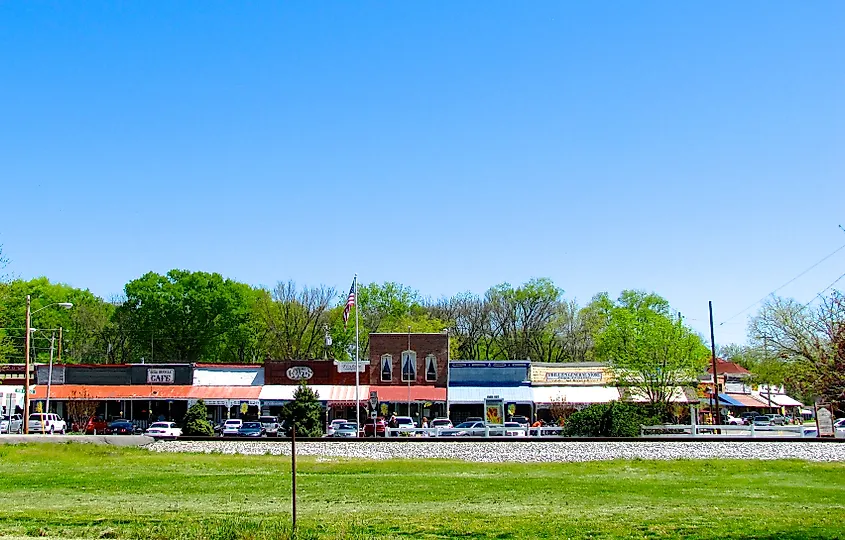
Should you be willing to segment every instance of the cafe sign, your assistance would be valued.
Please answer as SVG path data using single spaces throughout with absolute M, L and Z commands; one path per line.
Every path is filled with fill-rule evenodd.
M 308 380 L 312 378 L 314 374 L 313 370 L 309 367 L 305 366 L 294 366 L 287 369 L 286 374 L 289 379 L 296 381 L 304 380 Z
M 175 370 L 171 368 L 151 368 L 147 370 L 147 384 L 173 384 L 175 379 Z

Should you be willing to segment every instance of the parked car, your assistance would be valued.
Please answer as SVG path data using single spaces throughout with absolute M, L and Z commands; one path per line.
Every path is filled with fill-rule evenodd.
M 328 424 L 326 432 L 326 436 L 330 437 L 334 436 L 335 430 L 340 426 L 345 423 L 349 423 L 350 421 L 346 419 L 334 419 Z
M 245 422 L 239 427 L 237 435 L 241 437 L 264 437 L 265 433 L 264 429 L 261 423 L 256 421 L 252 421 L 248 422 Z
M 45 433 L 52 434 L 57 433 L 64 434 L 67 430 L 67 425 L 65 421 L 55 413 L 31 413 L 29 419 L 29 433 Z
M 181 428 L 175 422 L 155 422 L 149 426 L 149 427 L 144 434 L 148 436 L 157 438 L 174 437 L 179 437 L 183 434 Z
M 0 434 L 5 433 L 15 434 L 13 433 L 21 434 L 23 430 L 23 420 L 21 415 L 17 414 L 12 414 L 11 418 L 7 417 L 0 419 Z
M 485 432 L 485 425 L 483 421 L 468 421 L 459 424 L 451 429 L 442 430 L 440 433 L 441 436 L 483 436 Z
M 224 423 L 223 428 L 220 435 L 224 437 L 229 436 L 237 436 L 239 430 L 243 423 L 242 419 L 229 419 Z
M 413 430 L 417 428 L 416 424 L 412 418 L 408 416 L 396 416 L 394 418 L 396 423 L 396 427 L 394 429 L 398 430 L 398 433 L 394 432 L 396 434 L 406 436 L 414 434 Z
M 264 430 L 267 437 L 278 437 L 282 429 L 279 423 L 277 418 L 272 416 L 262 416 L 258 418 Z
M 101 417 L 91 417 L 88 421 L 84 429 L 85 434 L 104 434 L 108 425 L 105 419 Z
M 347 421 L 347 422 L 337 425 L 332 436 L 334 437 L 347 438 L 351 438 L 358 437 L 359 430 L 356 423 Z
M 364 436 L 367 437 L 380 436 L 384 436 L 386 432 L 387 424 L 383 417 L 379 417 L 374 420 L 370 418 L 363 426 Z
M 787 422 L 785 417 L 779 414 L 767 414 L 764 416 L 768 416 L 771 420 L 771 425 L 786 425 Z
M 131 435 L 135 433 L 136 429 L 134 425 L 131 421 L 124 419 L 116 419 L 108 424 L 106 428 L 105 433 L 109 435 Z
M 762 415 L 757 416 L 753 417 L 753 425 L 758 426 L 772 426 L 772 421 L 770 417 Z
M 527 427 L 531 424 L 528 418 L 524 416 L 519 415 L 515 415 L 510 418 L 510 421 L 513 422 L 520 424 L 523 427 Z
M 504 426 L 505 430 L 504 435 L 507 436 L 526 436 L 525 426 L 517 422 L 505 422 Z
M 743 418 L 739 417 L 735 417 L 731 415 L 728 415 L 726 419 L 726 423 L 729 425 L 745 425 L 745 421 Z
M 833 425 L 834 429 L 839 428 L 845 428 L 845 418 L 840 418 L 835 421 Z
M 750 425 L 753 421 L 754 417 L 758 416 L 760 414 L 756 412 L 743 412 L 740 416 L 744 423 L 744 425 Z
M 453 428 L 452 421 L 448 418 L 435 418 L 429 423 L 429 427 L 432 428 L 449 429 Z

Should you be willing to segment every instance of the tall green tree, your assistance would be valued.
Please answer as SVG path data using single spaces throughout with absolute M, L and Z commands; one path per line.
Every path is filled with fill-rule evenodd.
M 135 355 L 143 355 L 147 361 L 166 362 L 214 362 L 219 360 L 219 348 L 227 333 L 235 332 L 243 324 L 247 322 L 252 313 L 248 287 L 215 273 L 193 272 L 182 270 L 172 270 L 165 275 L 151 272 L 125 285 L 125 302 L 118 308 L 123 321 L 128 325 Z
M 700 337 L 683 324 L 680 317 L 673 317 L 668 302 L 655 294 L 638 291 L 624 291 L 610 311 L 608 323 L 598 336 L 596 346 L 596 357 L 610 364 L 617 384 L 642 397 L 661 415 L 665 415 L 676 388 L 696 385 L 700 373 L 707 368 L 708 349 Z

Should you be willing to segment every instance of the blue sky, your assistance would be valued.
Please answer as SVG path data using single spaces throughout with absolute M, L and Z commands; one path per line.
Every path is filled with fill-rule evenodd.
M 142 273 L 179 268 L 213 271 L 256 285 L 287 279 L 347 289 L 355 271 L 363 281 L 399 281 L 433 297 L 547 276 L 583 304 L 596 292 L 640 288 L 662 293 L 699 331 L 707 332 L 707 301 L 712 299 L 719 324 L 844 244 L 845 201 L 845 2 L 731 2 L 534 2 L 386 3 L 352 2 L 90 2 L 7 2 L 0 5 L 0 171 L 3 197 L 0 237 L 12 273 L 22 279 L 43 275 L 109 297 Z M 845 272 L 844 249 L 780 292 L 807 301 Z M 717 328 L 717 344 L 745 340 L 745 313 Z

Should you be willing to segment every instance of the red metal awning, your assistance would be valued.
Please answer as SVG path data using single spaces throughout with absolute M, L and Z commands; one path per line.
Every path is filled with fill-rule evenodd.
M 730 398 L 740 403 L 742 407 L 759 408 L 766 408 L 767 405 L 750 395 L 744 394 L 735 394 L 731 393 L 727 394 Z
M 394 386 L 370 386 L 369 391 L 374 391 L 378 393 L 378 398 L 380 402 L 406 402 L 409 398 L 410 391 L 410 401 L 438 402 L 446 402 L 446 388 L 442 387 L 426 386 L 421 385 L 403 386 L 396 385 Z
M 170 400 L 209 399 L 237 399 L 252 400 L 257 399 L 262 387 L 256 386 L 202 386 L 180 385 L 52 385 L 50 391 L 50 398 L 56 400 L 157 400 L 166 399 Z M 47 385 L 38 385 L 32 399 L 39 400 L 46 399 L 47 391 Z

